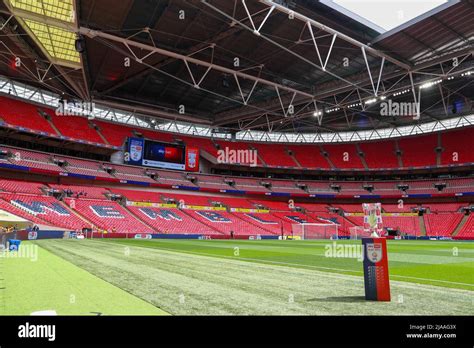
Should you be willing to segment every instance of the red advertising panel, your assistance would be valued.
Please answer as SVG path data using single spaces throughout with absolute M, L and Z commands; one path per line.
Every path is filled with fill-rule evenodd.
M 198 148 L 194 148 L 186 147 L 186 171 L 190 171 L 195 172 L 199 171 L 199 150 Z

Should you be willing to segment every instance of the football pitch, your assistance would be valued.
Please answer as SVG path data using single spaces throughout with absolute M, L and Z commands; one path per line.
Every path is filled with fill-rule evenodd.
M 60 315 L 257 315 L 474 315 L 474 243 L 439 241 L 389 241 L 388 246 L 392 302 L 365 302 L 362 262 L 346 252 L 357 250 L 360 241 L 295 241 L 263 240 L 254 241 L 234 240 L 173 240 L 159 239 L 149 240 L 102 239 L 98 240 L 43 240 L 22 243 L 24 247 L 37 248 L 36 260 L 26 258 L 0 257 L 0 313 L 8 315 L 28 315 L 34 311 L 54 310 Z

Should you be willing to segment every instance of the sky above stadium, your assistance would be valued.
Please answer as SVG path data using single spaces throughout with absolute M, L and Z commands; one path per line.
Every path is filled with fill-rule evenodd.
M 448 2 L 447 0 L 357 0 L 322 0 L 323 3 L 347 14 L 348 10 L 359 17 L 350 16 L 362 22 L 370 22 L 376 25 L 372 27 L 382 33 L 393 29 L 435 8 Z

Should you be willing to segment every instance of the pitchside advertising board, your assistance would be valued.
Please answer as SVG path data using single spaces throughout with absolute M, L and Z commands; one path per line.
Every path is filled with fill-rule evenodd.
M 381 301 L 391 301 L 389 280 L 388 263 L 386 240 L 385 238 L 363 238 L 362 242 L 364 250 L 364 259 L 363 264 L 364 272 L 365 294 L 366 300 Z
M 127 150 L 129 155 L 125 157 L 125 163 L 132 165 L 137 165 L 157 168 L 177 170 L 195 171 L 199 171 L 199 149 L 195 148 L 191 148 L 186 146 L 173 144 L 163 143 L 141 138 L 129 138 L 127 144 Z

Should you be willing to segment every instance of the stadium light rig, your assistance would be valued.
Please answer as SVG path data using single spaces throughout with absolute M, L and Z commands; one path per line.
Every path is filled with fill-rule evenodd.
M 354 103 L 347 106 L 350 108 L 355 107 L 357 106 L 361 106 L 363 104 L 359 103 Z
M 394 96 L 394 97 L 408 93 L 411 91 L 411 88 L 409 88 L 393 94 L 392 96 Z
M 379 100 L 382 101 L 387 99 L 387 97 L 395 97 L 403 95 L 412 92 L 412 88 L 408 88 L 392 94 L 380 96 L 379 98 L 375 97 L 358 103 L 353 103 L 346 106 L 341 106 L 330 108 L 325 110 L 325 113 L 330 113 L 339 111 L 342 108 L 352 108 L 364 105 L 370 105 L 375 103 Z M 443 79 L 439 79 L 434 81 L 430 81 L 422 84 L 418 87 L 420 90 L 429 88 L 443 82 Z M 455 79 L 457 77 L 468 77 L 474 75 L 474 71 L 471 70 L 455 76 L 450 76 L 444 79 L 448 81 Z M 316 117 L 322 115 L 315 113 L 312 115 Z
M 428 82 L 423 84 L 418 88 L 422 89 L 426 89 L 436 85 L 442 82 L 442 79 L 439 79 L 439 80 Z
M 326 109 L 325 111 L 326 113 L 330 113 L 335 112 L 340 110 L 340 108 L 338 107 L 334 108 Z
M 373 98 L 365 101 L 365 105 L 369 105 L 373 104 L 377 102 L 377 98 Z

